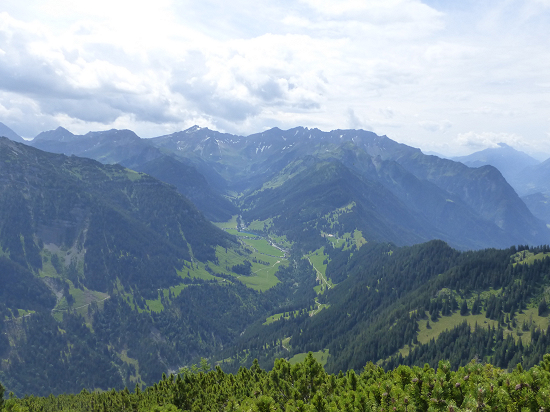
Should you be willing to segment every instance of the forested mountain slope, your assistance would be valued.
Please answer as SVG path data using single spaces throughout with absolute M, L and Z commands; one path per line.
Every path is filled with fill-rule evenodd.
M 519 359 L 530 366 L 540 360 L 550 338 L 541 328 L 545 321 L 544 305 L 533 315 L 550 285 L 548 247 L 511 246 L 513 244 L 547 244 L 548 229 L 532 215 L 495 167 L 474 168 L 435 157 L 370 132 L 356 130 L 274 129 L 245 138 L 196 128 L 145 141 L 129 131 L 113 131 L 74 136 L 62 129 L 43 135 L 35 142 L 60 149 L 71 146 L 105 162 L 120 161 L 152 175 L 77 157 L 49 153 L 5 139 L 0 139 L 0 270 L 9 291 L 0 291 L 0 379 L 10 390 L 40 394 L 140 385 L 156 381 L 163 372 L 175 371 L 205 355 L 234 371 L 258 358 L 262 367 L 271 368 L 276 357 L 292 358 L 313 350 L 330 371 L 361 368 L 369 361 L 392 366 L 398 362 L 416 364 L 445 355 L 444 343 L 466 334 L 450 360 L 453 369 L 464 363 L 484 338 L 487 343 L 478 356 L 506 369 Z M 216 228 L 178 190 L 211 207 L 209 218 L 227 220 Z
M 75 135 L 60 126 L 55 130 L 44 132 L 35 137 L 29 144 L 42 150 L 52 152 L 91 158 L 106 164 L 118 163 L 133 170 L 144 172 L 160 180 L 176 186 L 178 192 L 190 199 L 211 221 L 225 221 L 238 212 L 231 203 L 212 188 L 210 184 L 195 166 L 181 158 L 177 160 L 172 156 L 168 156 L 150 144 L 147 139 L 142 139 L 130 130 L 110 130 L 102 132 L 90 132 L 83 136 Z
M 43 394 L 79 391 L 83 388 L 100 389 L 155 382 L 161 374 L 228 345 L 254 320 L 275 306 L 278 298 L 284 298 L 301 274 L 293 274 L 267 297 L 243 285 L 231 268 L 254 258 L 253 252 L 243 247 L 235 237 L 215 227 L 187 200 L 172 187 L 145 174 L 135 172 L 118 165 L 105 165 L 90 159 L 48 153 L 0 137 L 0 310 L 0 381 L 18 394 L 28 393 Z M 265 265 L 253 262 L 255 269 Z
M 416 365 L 448 358 L 453 368 L 462 365 L 474 356 L 503 368 L 513 368 L 519 361 L 528 366 L 540 361 L 544 353 L 550 351 L 550 335 L 548 330 L 547 289 L 550 284 L 550 247 L 530 249 L 523 247 L 499 250 L 491 249 L 474 252 L 458 252 L 439 240 L 423 244 L 400 248 L 390 244 L 367 244 L 356 250 L 324 247 L 330 257 L 325 274 L 333 286 L 317 297 L 321 310 L 292 311 L 269 322 L 259 322 L 249 328 L 237 344 L 251 358 L 258 357 L 260 364 L 270 365 L 274 357 L 288 357 L 310 351 L 324 354 L 327 370 L 335 372 L 352 368 L 359 370 L 368 362 L 381 362 L 393 367 L 401 363 Z M 454 341 L 461 343 L 454 348 Z M 485 342 L 481 351 L 480 342 Z

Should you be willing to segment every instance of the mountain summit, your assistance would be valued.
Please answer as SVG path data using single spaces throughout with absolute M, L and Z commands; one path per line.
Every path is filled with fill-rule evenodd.
M 527 154 L 517 150 L 510 146 L 504 143 L 499 143 L 497 148 L 490 148 L 482 150 L 466 156 L 455 157 L 451 159 L 465 164 L 470 167 L 480 167 L 486 165 L 491 165 L 497 168 L 502 174 L 508 182 L 512 182 L 517 174 L 526 168 L 534 166 L 540 163 L 540 162 Z
M 4 124 L 0 122 L 0 136 L 3 136 L 9 138 L 9 139 L 17 142 L 24 143 L 25 141 L 24 139 L 7 126 Z

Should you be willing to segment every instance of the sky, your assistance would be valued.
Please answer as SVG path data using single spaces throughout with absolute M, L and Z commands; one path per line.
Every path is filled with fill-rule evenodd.
M 362 128 L 429 152 L 459 156 L 498 145 L 501 141 L 538 157 L 550 156 L 550 0 L 423 0 L 234 0 L 230 2 L 171 0 L 1 0 L 0 5 L 0 121 L 25 138 L 62 126 L 77 134 L 114 128 L 133 130 L 142 137 L 153 137 L 180 131 L 195 125 L 244 136 L 274 127 L 285 129 L 301 126 L 324 130 Z

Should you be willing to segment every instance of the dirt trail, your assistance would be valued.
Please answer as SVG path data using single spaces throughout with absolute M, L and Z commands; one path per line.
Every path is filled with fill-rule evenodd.
M 311 266 L 314 268 L 318 275 L 317 278 L 322 280 L 327 286 L 330 290 L 332 287 L 332 285 L 330 285 L 322 273 L 314 266 L 309 257 L 308 256 L 308 260 Z
M 90 305 L 94 302 L 98 302 L 96 303 L 102 302 L 110 298 L 110 296 L 107 296 L 107 297 L 101 300 L 94 301 L 84 305 L 82 305 L 78 307 L 70 308 L 74 310 L 89 306 Z M 57 312 L 68 311 L 68 309 L 52 309 L 52 312 L 56 311 Z

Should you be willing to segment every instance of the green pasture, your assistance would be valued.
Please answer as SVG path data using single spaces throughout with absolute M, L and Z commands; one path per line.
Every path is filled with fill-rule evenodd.
M 256 238 L 259 236 L 251 233 L 246 233 L 239 231 L 236 229 L 225 229 L 226 232 L 230 234 L 234 235 L 240 238 Z
M 308 258 L 314 269 L 321 274 L 317 276 L 326 280 L 326 282 L 320 279 L 318 285 L 313 288 L 317 294 L 323 294 L 326 289 L 335 285 L 331 280 L 326 277 L 326 269 L 328 262 L 329 257 L 324 252 L 324 247 L 322 247 L 305 256 Z M 327 263 L 323 262 L 327 259 Z M 327 282 L 329 286 L 327 286 Z
M 237 219 L 238 215 L 234 215 L 229 221 L 225 222 L 212 222 L 214 225 L 222 229 L 237 229 Z
M 109 297 L 109 294 L 97 291 L 93 291 L 86 289 L 82 290 L 74 287 L 71 281 L 68 281 L 70 286 L 69 291 L 70 295 L 73 297 L 74 301 L 70 308 L 75 310 L 84 307 L 86 307 L 93 302 L 99 302 L 103 301 Z M 68 302 L 66 300 L 64 296 L 57 304 L 53 311 L 67 311 L 69 308 Z
M 550 256 L 550 253 L 541 253 L 535 254 L 527 250 L 516 253 L 512 257 L 516 263 L 514 264 L 529 264 L 527 265 L 533 264 L 536 260 L 541 260 L 549 256 Z
M 268 325 L 279 320 L 283 318 L 288 320 L 292 315 L 296 315 L 299 314 L 300 310 L 294 310 L 296 311 L 285 312 L 276 314 L 271 316 L 267 318 L 263 325 Z
M 281 236 L 279 236 L 269 235 L 270 239 L 277 245 L 286 249 L 291 249 L 293 244 L 292 242 L 288 241 L 285 235 Z
M 273 223 L 272 222 L 272 218 L 271 218 L 261 221 L 255 220 L 249 223 L 248 225 L 248 229 L 255 231 L 262 231 L 269 230 Z
M 279 281 L 275 275 L 280 265 L 284 264 L 285 265 L 289 263 L 285 260 L 277 260 L 268 266 L 252 263 L 252 276 L 239 276 L 238 279 L 240 281 L 250 288 L 257 290 L 265 291 L 276 285 Z M 262 259 L 267 261 L 267 257 L 264 255 L 260 255 Z
M 326 274 L 326 268 L 328 263 L 329 257 L 329 256 L 324 253 L 324 246 L 307 255 L 311 263 L 314 267 L 314 269 L 318 270 L 320 272 L 324 275 Z M 324 263 L 325 260 L 327 260 L 327 263 Z
M 247 245 L 251 247 L 261 254 L 273 256 L 278 257 L 284 257 L 284 252 L 273 246 L 265 239 L 263 238 L 254 239 L 250 238 L 243 238 L 242 241 Z
M 362 245 L 367 243 L 366 239 L 363 236 L 362 232 L 358 230 L 354 230 L 353 233 L 348 232 L 343 234 L 341 237 L 334 236 L 333 234 L 323 233 L 322 236 L 327 240 L 332 243 L 334 247 L 342 248 L 346 250 L 356 246 L 358 250 Z
M 458 311 L 450 316 L 442 316 L 435 322 L 429 320 L 429 328 L 427 327 L 428 321 L 428 314 L 426 320 L 420 320 L 418 323 L 419 328 L 418 337 L 418 342 L 422 344 L 426 344 L 432 339 L 436 339 L 443 332 L 451 329 L 467 321 L 473 331 L 477 322 L 477 327 L 490 328 L 488 327 L 499 328 L 499 322 L 485 317 L 485 313 L 474 315 L 461 316 Z M 529 308 L 520 313 L 516 314 L 516 326 L 512 327 L 510 321 L 510 327 L 501 325 L 505 339 L 509 334 L 517 340 L 521 339 L 524 345 L 529 344 L 531 337 L 531 330 L 523 331 L 522 327 L 525 321 L 529 329 L 533 326 L 538 327 L 544 330 L 550 325 L 550 319 L 546 316 L 538 316 L 538 308 Z M 407 345 L 399 351 L 404 356 L 409 355 L 410 347 Z
M 314 352 L 312 352 L 314 359 L 318 362 L 324 367 L 326 364 L 330 355 L 328 349 L 323 349 L 325 350 Z M 309 353 L 299 353 L 290 358 L 289 361 L 292 365 L 303 362 L 308 354 Z

